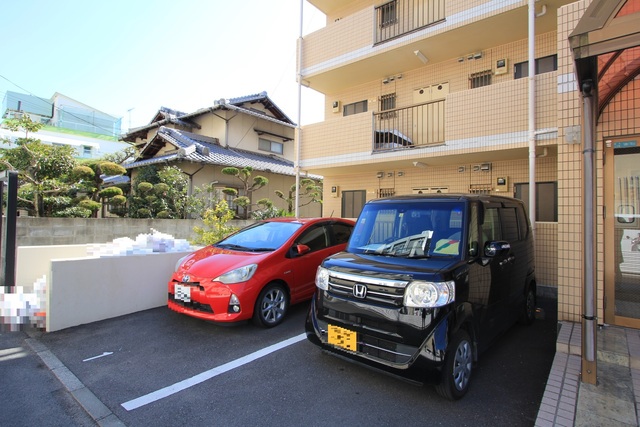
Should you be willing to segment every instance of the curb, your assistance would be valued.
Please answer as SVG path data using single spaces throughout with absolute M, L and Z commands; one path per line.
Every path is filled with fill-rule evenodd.
M 25 339 L 26 343 L 40 358 L 43 362 L 62 384 L 72 396 L 94 420 L 100 427 L 126 427 L 126 425 L 83 384 L 53 353 L 43 344 L 33 337 L 33 335 L 30 331 L 26 331 L 30 338 Z

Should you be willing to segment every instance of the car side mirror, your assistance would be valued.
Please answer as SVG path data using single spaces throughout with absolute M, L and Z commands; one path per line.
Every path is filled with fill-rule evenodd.
M 306 245 L 302 244 L 298 244 L 294 246 L 293 250 L 294 256 L 301 256 L 311 251 L 310 247 Z
M 509 243 L 506 241 L 490 241 L 485 244 L 484 249 L 484 257 L 493 257 L 505 254 L 509 252 L 511 248 Z

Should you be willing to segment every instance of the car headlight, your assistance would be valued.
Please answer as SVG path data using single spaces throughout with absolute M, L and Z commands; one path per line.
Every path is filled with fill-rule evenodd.
M 455 300 L 455 282 L 451 281 L 443 282 L 412 281 L 406 288 L 404 296 L 404 305 L 408 307 L 427 308 L 431 308 L 440 307 L 449 304 Z
M 329 270 L 323 267 L 319 266 L 317 270 L 316 275 L 315 282 L 318 289 L 324 290 L 328 290 L 329 286 Z
M 251 264 L 230 271 L 219 276 L 213 279 L 213 281 L 217 281 L 226 284 L 232 284 L 244 282 L 250 279 L 253 275 L 257 269 L 257 264 Z

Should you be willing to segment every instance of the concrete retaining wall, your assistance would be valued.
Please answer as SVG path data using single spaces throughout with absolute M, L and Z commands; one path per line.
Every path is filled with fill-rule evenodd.
M 114 218 L 85 219 L 81 218 L 44 218 L 18 217 L 17 222 L 17 228 L 16 233 L 18 246 L 67 245 L 91 243 L 107 243 L 117 238 L 128 237 L 134 239 L 137 235 L 150 233 L 153 228 L 163 233 L 171 235 L 177 239 L 191 239 L 195 237 L 193 230 L 194 226 L 204 226 L 201 220 L 146 219 Z
M 177 261 L 189 252 L 174 252 L 116 257 L 52 260 L 50 278 L 48 282 L 46 324 L 46 331 L 51 332 L 70 327 L 115 317 L 162 306 L 167 304 L 167 285 Z
M 18 248 L 17 286 L 24 286 L 24 293 L 32 293 L 34 281 L 46 276 L 46 288 L 45 307 L 41 307 L 46 313 L 46 331 L 49 332 L 128 314 L 139 311 L 166 305 L 167 301 L 167 285 L 177 261 L 189 252 L 152 253 L 152 254 L 92 258 L 86 257 L 88 245 L 62 245 L 60 246 L 35 246 Z
M 49 277 L 51 260 L 55 259 L 81 258 L 87 256 L 87 245 L 59 245 L 55 246 L 25 246 L 17 248 L 16 263 L 16 285 L 24 287 L 25 292 L 29 293 L 33 292 L 33 285 L 35 281 L 45 276 Z

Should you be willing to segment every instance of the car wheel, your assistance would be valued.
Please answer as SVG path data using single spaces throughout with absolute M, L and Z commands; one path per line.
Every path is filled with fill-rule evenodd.
M 273 327 L 281 323 L 287 312 L 289 303 L 288 296 L 284 287 L 281 284 L 271 283 L 264 288 L 259 295 L 254 310 L 253 320 L 256 325 L 266 327 Z
M 456 400 L 462 398 L 466 393 L 468 389 L 472 372 L 473 358 L 473 351 L 471 341 L 467 332 L 463 330 L 459 330 L 454 336 L 448 347 L 440 381 L 436 386 L 437 392 L 443 397 L 450 400 Z
M 526 325 L 529 325 L 533 323 L 535 319 L 536 311 L 536 297 L 534 287 L 530 286 L 527 291 L 523 305 L 520 322 Z

